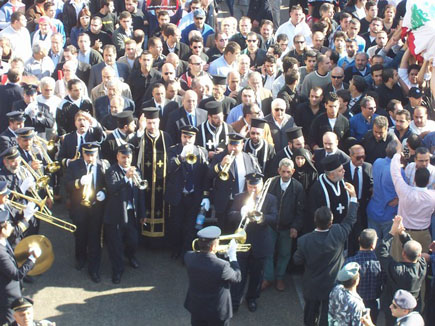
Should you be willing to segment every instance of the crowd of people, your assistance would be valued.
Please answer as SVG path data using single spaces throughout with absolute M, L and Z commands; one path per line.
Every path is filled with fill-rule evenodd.
M 29 249 L 29 258 L 18 268 L 13 250 L 26 236 L 39 234 L 40 214 L 49 215 L 54 201 L 66 209 L 74 226 L 76 269 L 87 269 L 91 281 L 99 284 L 102 246 L 108 251 L 112 268 L 112 283 L 119 284 L 125 272 L 125 261 L 133 268 L 141 267 L 136 255 L 139 242 L 150 248 L 170 247 L 172 259 L 179 259 L 186 265 L 190 285 L 185 304 L 192 316 L 192 325 L 226 325 L 245 299 L 250 312 L 256 312 L 261 292 L 273 286 L 279 292 L 286 290 L 285 274 L 297 265 L 303 265 L 304 325 L 375 325 L 381 310 L 387 326 L 435 324 L 435 286 L 430 281 L 435 258 L 435 167 L 435 129 L 433 61 L 415 52 L 414 34 L 408 34 L 402 23 L 407 11 L 407 0 L 289 0 L 288 21 L 281 20 L 281 0 L 182 0 L 160 1 L 128 0 L 9 0 L 0 6 L 0 158 L 0 324 L 29 325 L 32 301 L 21 296 L 20 281 L 32 279 L 26 275 L 34 266 L 42 252 L 36 246 Z M 414 8 L 411 22 L 421 25 L 432 18 Z M 218 245 L 222 233 L 230 243 Z M 192 252 L 192 241 L 198 236 L 197 250 Z M 246 236 L 246 245 L 238 244 Z M 21 211 L 14 202 L 23 204 Z

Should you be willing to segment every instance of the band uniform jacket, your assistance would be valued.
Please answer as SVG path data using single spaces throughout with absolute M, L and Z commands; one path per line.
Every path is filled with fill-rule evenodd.
M 1 153 L 8 148 L 13 146 L 17 146 L 18 144 L 17 145 L 16 135 L 8 128 L 5 129 L 0 135 L 0 153 Z
M 174 142 L 180 140 L 180 136 L 181 134 L 180 129 L 184 126 L 191 125 L 188 118 L 186 110 L 183 107 L 178 110 L 175 110 L 169 114 L 165 130 L 170 135 Z M 208 116 L 206 111 L 197 107 L 195 110 L 195 127 L 197 127 L 206 121 Z
M 347 239 L 356 220 L 358 204 L 351 201 L 347 215 L 340 224 L 333 224 L 329 230 L 324 232 L 313 231 L 300 237 L 297 242 L 297 249 L 293 257 L 296 264 L 305 265 L 305 271 L 303 277 L 303 289 L 304 297 L 309 300 L 326 300 L 336 281 L 337 274 L 342 267 L 344 262 L 344 246 Z
M 261 223 L 251 222 L 247 222 L 246 231 L 247 236 L 246 243 L 251 244 L 251 248 L 249 252 L 254 258 L 264 258 L 268 256 L 273 255 L 274 249 L 270 228 L 276 225 L 278 210 L 278 203 L 277 199 L 274 195 L 267 193 L 265 196 L 263 204 L 260 210 L 263 214 L 263 219 Z M 242 207 L 246 204 L 250 196 L 248 192 L 244 192 L 235 196 L 234 201 L 231 207 L 228 218 L 230 222 L 234 227 L 234 232 L 242 218 L 240 211 Z
M 209 179 L 208 189 L 213 188 L 211 195 L 212 201 L 217 212 L 221 213 L 225 211 L 230 200 L 234 199 L 232 195 L 233 191 L 237 186 L 236 184 L 235 167 L 235 159 L 232 163 L 228 172 L 229 174 L 229 179 L 225 181 L 219 178 L 219 174 L 222 169 L 220 164 L 224 156 L 229 154 L 227 150 L 224 151 L 214 156 L 209 166 L 208 173 L 208 181 Z M 261 173 L 261 170 L 255 157 L 251 154 L 242 152 L 243 158 L 246 174 L 253 173 Z M 243 188 L 238 192 L 243 192 Z
M 82 158 L 71 162 L 66 170 L 65 178 L 66 188 L 69 195 L 69 199 L 71 200 L 71 215 L 80 214 L 81 209 L 86 208 L 86 207 L 80 204 L 83 197 L 83 190 L 84 186 L 80 183 L 80 178 L 88 173 L 85 161 Z M 103 202 L 97 201 L 95 197 L 98 192 L 102 191 L 106 194 L 105 185 L 105 171 L 108 167 L 108 163 L 97 159 L 96 166 L 96 176 L 93 176 L 92 185 L 93 192 L 90 198 L 92 206 L 97 205 L 102 207 Z
M 197 158 L 196 163 L 192 165 L 186 162 L 181 160 L 180 155 L 183 150 L 183 144 L 178 144 L 170 147 L 168 151 L 168 155 L 169 161 L 167 181 L 166 186 L 165 201 L 174 207 L 180 203 L 187 179 L 190 178 L 193 184 L 194 196 L 200 198 L 205 190 L 206 180 L 208 170 L 207 151 L 202 147 L 194 145 L 194 153 Z M 191 166 L 192 170 L 190 175 L 189 171 L 188 171 Z
M 125 175 L 118 163 L 114 163 L 106 172 L 105 178 L 106 180 L 107 198 L 104 216 L 104 224 L 121 224 L 128 220 L 127 206 L 129 201 L 132 201 L 135 218 L 139 220 L 146 217 L 145 208 L 145 195 L 144 190 L 139 190 L 133 182 L 132 193 L 132 198 L 128 198 L 129 192 L 127 188 L 129 186 L 125 180 Z M 140 169 L 135 171 L 140 174 Z
M 328 131 L 334 132 L 338 137 L 339 142 L 348 137 L 350 133 L 350 127 L 348 119 L 339 113 L 336 119 L 335 125 L 333 129 L 329 122 L 327 114 L 323 113 L 315 118 L 312 122 L 310 129 L 310 137 L 309 142 L 311 146 L 317 145 L 322 148 L 323 142 L 322 138 L 324 133 Z
M 72 159 L 76 154 L 78 147 L 77 139 L 77 135 L 76 131 L 73 131 L 66 135 L 65 135 L 60 147 L 58 156 L 58 160 L 65 168 L 67 165 L 67 159 Z M 84 138 L 86 142 L 97 142 L 99 143 L 103 141 L 104 137 L 103 131 L 99 126 L 94 128 L 90 128 L 86 133 Z
M 357 193 L 358 196 L 358 200 L 360 204 L 360 212 L 365 213 L 368 202 L 371 197 L 371 193 L 373 185 L 372 166 L 370 163 L 364 162 L 362 167 L 362 187 L 361 193 Z M 342 165 L 345 171 L 344 179 L 346 182 L 353 183 L 353 175 L 351 174 L 350 161 Z M 359 192 L 356 188 L 355 190 Z
M 200 320 L 218 320 L 222 321 L 230 319 L 233 315 L 230 288 L 230 283 L 235 283 L 240 282 L 242 277 L 239 265 L 237 261 L 229 262 L 219 258 L 214 253 L 192 252 L 185 253 L 184 259 L 187 269 L 189 280 L 189 286 L 184 305 L 191 315 Z
M 0 312 L 2 313 L 6 312 L 14 300 L 22 296 L 21 291 L 20 282 L 33 267 L 34 263 L 28 258 L 21 267 L 18 267 L 15 257 L 13 252 L 4 245 L 0 245 Z M 4 318 L 2 315 L 2 319 Z
M 283 193 L 280 182 L 280 176 L 273 177 L 268 190 L 268 193 L 272 194 L 277 198 L 278 212 L 276 223 L 272 228 L 277 231 L 284 230 L 289 230 L 293 228 L 300 232 L 302 228 L 304 215 L 305 195 L 304 189 L 301 183 L 292 177 L 290 183 Z

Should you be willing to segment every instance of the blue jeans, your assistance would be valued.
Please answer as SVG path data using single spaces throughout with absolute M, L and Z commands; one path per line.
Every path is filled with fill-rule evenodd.
M 369 217 L 368 218 L 368 227 L 374 229 L 376 232 L 379 239 L 382 239 L 386 237 L 391 229 L 392 223 L 393 223 L 391 219 L 391 221 L 382 222 L 378 222 L 373 220 Z
M 264 271 L 264 279 L 268 281 L 272 281 L 276 279 L 283 279 L 289 262 L 291 258 L 292 242 L 292 238 L 290 238 L 290 231 L 286 230 L 276 231 L 269 227 L 269 231 L 273 240 L 273 242 L 277 258 L 276 267 L 274 269 L 274 254 L 266 258 L 265 266 Z

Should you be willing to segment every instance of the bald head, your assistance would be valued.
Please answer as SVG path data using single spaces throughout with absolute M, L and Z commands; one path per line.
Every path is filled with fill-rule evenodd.
M 403 254 L 404 258 L 405 258 L 411 262 L 416 262 L 421 256 L 422 251 L 422 247 L 420 243 L 414 240 L 409 240 L 411 241 L 406 242 L 403 247 Z

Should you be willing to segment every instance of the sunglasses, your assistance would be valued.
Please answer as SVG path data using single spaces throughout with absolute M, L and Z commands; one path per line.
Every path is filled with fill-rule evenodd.
M 193 46 L 193 49 L 200 49 L 203 47 L 201 46 Z
M 165 72 L 164 75 L 170 75 L 174 74 L 174 72 Z
M 360 155 L 362 156 L 358 156 L 354 157 L 357 159 L 355 160 L 359 160 L 358 161 L 366 158 L 366 156 L 364 155 Z
M 277 108 L 276 108 L 273 110 L 277 112 L 280 111 L 285 111 L 285 109 Z
M 331 78 L 336 79 L 341 79 L 344 77 L 342 76 L 331 76 Z

